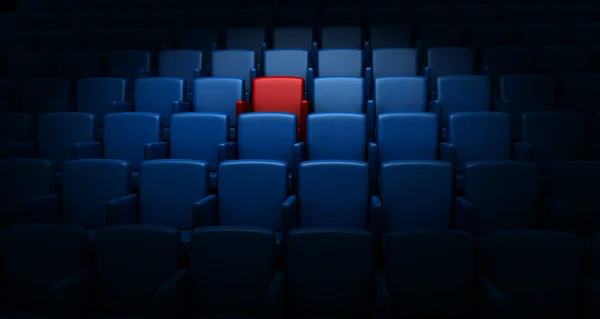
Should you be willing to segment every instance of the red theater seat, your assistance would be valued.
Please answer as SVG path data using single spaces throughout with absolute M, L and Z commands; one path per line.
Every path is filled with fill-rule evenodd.
M 304 141 L 306 129 L 306 118 L 308 114 L 308 103 L 304 98 L 304 90 L 305 84 L 303 79 L 299 77 L 277 76 L 267 76 L 253 79 L 252 84 L 252 100 L 251 104 L 245 101 L 237 101 L 237 115 L 251 111 L 256 112 L 282 112 L 295 114 L 298 119 L 298 138 L 302 141 Z

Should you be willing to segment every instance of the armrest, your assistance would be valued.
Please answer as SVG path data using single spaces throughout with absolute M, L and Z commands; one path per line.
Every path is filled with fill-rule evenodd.
M 512 149 L 513 155 L 513 160 L 526 161 L 530 162 L 534 162 L 535 158 L 534 157 L 534 147 L 532 143 L 516 142 L 518 143 L 513 143 Z
M 379 164 L 378 153 L 378 145 L 373 142 L 369 142 L 367 146 L 367 161 L 369 165 L 369 189 L 371 194 L 377 193 L 378 189 L 378 185 L 377 180 Z
M 542 204 L 541 226 L 544 229 L 575 232 L 577 229 L 577 218 L 574 211 L 569 205 L 562 203 L 550 198 L 544 198 Z
M 583 282 L 583 306 L 586 319 L 593 319 L 600 318 L 600 282 L 594 279 L 584 276 L 582 280 Z
M 373 69 L 370 67 L 366 67 L 364 73 L 364 78 L 365 84 L 364 82 L 365 90 L 365 99 L 368 100 L 372 98 L 372 94 L 373 76 Z
M 165 159 L 169 157 L 169 142 L 153 142 L 151 143 L 146 143 L 144 146 L 144 160 Z
M 300 113 L 301 111 L 300 117 L 298 120 L 299 126 L 301 131 L 301 135 L 300 140 L 304 142 L 306 139 L 307 115 L 308 117 L 309 111 L 309 102 L 305 100 L 304 99 L 301 103 L 301 108 Z
M 363 46 L 363 52 L 365 56 L 364 59 L 364 65 L 367 66 L 372 66 L 371 59 L 372 52 L 371 50 L 371 46 L 369 41 L 364 41 Z
M 297 211 L 297 203 L 295 195 L 290 195 L 284 202 L 282 206 L 282 231 L 285 236 L 289 230 L 297 227 L 297 220 L 298 216 Z
M 84 314 L 91 304 L 93 296 L 93 267 L 88 267 L 53 285 L 51 289 L 51 297 L 53 308 L 53 313 L 56 314 L 56 318 L 77 318 Z
M 292 161 L 291 165 L 292 165 L 291 169 L 293 178 L 294 185 L 294 189 L 297 189 L 297 185 L 299 170 L 299 166 L 302 161 L 304 161 L 305 157 L 305 143 L 303 142 L 298 142 L 294 144 L 292 152 Z
M 477 282 L 479 293 L 477 294 L 478 300 L 479 317 L 485 319 L 500 319 L 505 317 L 505 312 L 507 300 L 504 294 L 486 277 L 481 275 L 477 277 Z
M 109 112 L 112 113 L 131 112 L 135 111 L 132 104 L 128 102 L 118 101 L 111 101 L 109 104 Z
M 438 117 L 438 121 L 441 125 L 442 105 L 441 101 L 438 100 L 434 100 L 430 102 L 428 108 L 428 112 L 436 114 Z
M 378 271 L 375 276 L 376 302 L 376 306 L 374 318 L 386 319 L 390 317 L 391 303 L 389 291 L 385 276 L 382 272 Z
M 369 219 L 369 228 L 373 234 L 376 241 L 380 242 L 379 239 L 382 232 L 383 226 L 383 207 L 380 198 L 377 196 L 370 196 Z
M 455 200 L 455 214 L 454 227 L 459 230 L 469 231 L 470 232 L 474 231 L 474 207 L 472 203 L 463 197 L 457 197 Z
M 367 119 L 367 142 L 371 142 L 375 141 L 375 127 L 376 123 L 375 104 L 373 100 L 368 100 L 366 104 L 366 109 L 365 111 Z
M 318 42 L 313 42 L 311 48 L 311 67 L 315 70 L 317 70 L 317 72 L 316 76 L 320 76 L 318 74 L 318 53 L 319 49 L 318 46 Z
M 107 225 L 118 225 L 137 224 L 137 217 L 138 203 L 136 194 L 132 194 L 110 200 L 106 204 L 106 217 Z
M 308 101 L 312 101 L 313 100 L 314 88 L 314 79 L 315 75 L 314 73 L 314 69 L 310 67 L 307 71 L 306 88 L 305 97 L 304 99 Z
M 65 101 L 47 101 L 46 104 L 46 108 L 45 113 L 51 113 L 70 112 L 75 112 L 75 108 L 73 104 Z
M 253 79 L 259 76 L 259 71 L 258 73 L 257 68 L 251 68 L 250 71 L 249 79 L 249 83 L 247 83 L 248 88 L 247 89 L 250 93 L 252 90 L 252 86 Z
M 436 84 L 431 78 L 431 67 L 429 66 L 425 66 L 423 67 L 422 76 L 426 78 L 428 91 L 429 90 L 431 90 Z
M 216 195 L 212 194 L 199 200 L 193 204 L 193 212 L 192 210 L 193 218 L 194 228 L 209 226 L 214 226 L 218 224 L 218 213 L 217 200 Z
M 172 113 L 174 114 L 178 113 L 191 112 L 192 109 L 191 104 L 191 103 L 184 101 L 174 101 L 172 104 Z
M 265 302 L 266 318 L 273 319 L 279 319 L 283 317 L 283 313 L 284 291 L 283 287 L 285 274 L 283 270 L 279 269 L 274 275 L 267 289 L 265 296 Z
M 507 100 L 497 100 L 499 101 L 494 101 L 492 104 L 492 110 L 493 112 L 497 112 L 510 113 L 510 102 Z
M 36 142 L 7 142 L 1 144 L 1 152 L 2 158 L 36 158 Z
M 453 143 L 448 143 L 442 142 L 443 143 L 440 143 L 439 153 L 440 151 L 439 157 L 441 161 L 443 161 L 448 162 L 454 165 L 454 164 L 456 160 L 456 148 Z
M 247 113 L 251 112 L 251 103 L 247 101 L 242 100 L 238 100 L 236 103 L 236 116 L 237 118 L 240 114 Z
M 83 159 L 98 158 L 102 158 L 102 142 L 83 142 L 81 143 L 75 143 L 73 147 L 73 159 Z
M 59 194 L 55 193 L 42 196 L 26 200 L 24 203 L 24 208 L 25 220 L 30 223 L 55 223 L 60 221 L 61 209 L 61 198 Z
M 218 146 L 218 159 L 219 163 L 224 161 L 231 160 L 235 160 L 237 157 L 237 146 L 236 142 L 227 142 L 225 143 L 220 143 Z
M 179 318 L 184 314 L 187 305 L 189 284 L 189 271 L 185 268 L 180 270 L 164 284 L 158 289 L 156 296 L 156 310 L 160 318 Z
M 600 161 L 600 143 L 591 143 L 589 147 L 589 151 L 591 160 L 598 161 Z

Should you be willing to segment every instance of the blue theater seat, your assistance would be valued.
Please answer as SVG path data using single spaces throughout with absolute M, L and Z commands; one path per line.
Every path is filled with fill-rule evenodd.
M 600 174 L 600 162 L 573 161 L 554 164 L 550 169 L 549 183 L 547 196 L 544 200 L 544 214 L 542 217 L 542 224 L 545 228 L 562 231 L 567 231 L 583 235 L 588 235 L 600 231 L 600 220 L 597 213 L 595 196 L 600 188 L 599 178 Z
M 365 91 L 365 81 L 362 77 L 340 76 L 331 76 L 329 77 L 319 77 L 314 80 L 313 109 L 313 113 L 366 113 L 365 106 L 365 100 L 368 96 Z
M 368 116 L 371 112 L 374 115 L 369 119 L 369 123 L 376 131 L 368 131 L 369 138 L 376 138 L 378 118 L 381 114 L 391 112 L 426 112 L 428 97 L 427 81 L 425 77 L 387 77 L 375 79 L 374 84 L 373 100 L 368 100 L 366 109 Z M 374 120 L 375 124 L 371 124 Z
M 212 57 L 210 75 L 216 77 L 230 77 L 243 79 L 245 84 L 246 101 L 250 100 L 251 85 L 252 81 L 257 75 L 257 70 L 256 54 L 254 51 L 246 50 L 217 50 L 212 52 Z
M 171 318 L 174 314 L 165 313 L 165 308 L 178 293 L 175 285 L 180 277 L 186 272 L 180 269 L 180 235 L 177 229 L 167 227 L 143 225 L 133 225 L 131 226 L 113 226 L 102 229 L 98 234 L 94 267 L 83 271 L 67 283 L 55 288 L 58 297 L 55 306 L 63 317 L 69 317 L 77 315 L 90 316 L 97 318 L 131 317 L 140 318 Z
M 420 112 L 404 112 L 402 113 L 390 112 L 378 116 L 377 124 L 378 132 L 376 140 L 377 144 L 377 149 L 378 165 L 389 161 L 406 160 L 437 160 L 438 154 L 444 152 L 440 148 L 438 133 L 438 120 L 435 114 Z M 445 142 L 443 148 L 448 148 Z
M 380 204 L 378 198 L 369 196 L 369 167 L 367 163 L 357 161 L 319 160 L 300 163 L 298 178 L 298 211 L 299 219 L 298 223 L 300 227 L 345 227 L 377 230 L 380 220 Z
M 125 160 L 131 162 L 132 178 L 132 186 L 136 188 L 139 184 L 139 171 L 141 162 L 144 160 L 144 148 L 147 143 L 160 142 L 162 130 L 161 118 L 159 114 L 139 112 L 124 112 L 120 113 L 109 114 L 105 116 L 105 128 L 103 134 L 102 142 L 76 143 L 73 154 L 75 159 L 83 159 L 100 158 Z
M 236 105 L 239 100 L 244 100 L 245 88 L 245 82 L 241 79 L 213 77 L 199 78 L 194 80 L 193 103 L 193 112 L 215 112 L 227 115 L 229 122 L 229 138 L 233 140 L 236 138 L 237 116 L 237 109 Z
M 290 231 L 285 266 L 285 290 L 288 301 L 285 310 L 287 315 L 291 317 L 314 318 L 332 317 L 355 318 L 386 318 L 389 313 L 390 301 L 385 280 L 381 274 L 375 272 L 375 268 L 372 263 L 373 255 L 373 238 L 370 232 L 363 230 L 336 228 L 305 228 Z
M 498 112 L 504 112 L 510 114 L 512 131 L 511 135 L 514 140 L 518 140 L 520 138 L 522 123 L 522 117 L 524 113 L 539 111 L 553 111 L 555 104 L 555 81 L 553 76 L 528 74 L 530 75 L 514 75 L 504 76 L 500 78 L 500 101 L 495 101 L 492 105 L 492 110 Z
M 467 163 L 478 161 L 510 160 L 512 151 L 511 138 L 510 117 L 507 113 L 493 112 L 456 112 L 448 115 L 448 146 L 449 150 L 445 153 L 449 156 L 441 159 L 451 162 L 454 166 L 455 173 L 457 173 L 457 188 L 462 191 L 464 184 L 463 174 Z
M 366 96 L 370 96 L 372 79 L 372 69 L 369 67 L 363 67 L 367 64 L 363 60 L 363 51 L 358 49 L 326 49 L 318 51 L 317 68 L 316 75 L 319 77 L 363 77 L 365 80 L 364 85 L 364 89 Z
M 418 50 L 411 48 L 382 48 L 372 50 L 372 60 L 373 78 L 376 79 L 380 77 L 418 76 L 419 72 L 419 57 Z
M 309 51 L 296 49 L 278 49 L 274 50 L 268 50 L 264 52 L 263 70 L 262 75 L 267 76 L 290 76 L 303 78 L 306 84 L 306 88 L 305 99 L 312 96 L 312 88 L 314 75 L 314 71 L 312 67 L 310 67 L 310 55 Z
M 209 182 L 211 189 L 217 188 L 218 153 L 219 145 L 228 141 L 229 129 L 228 117 L 224 114 L 220 113 L 206 113 L 192 113 L 176 114 L 172 116 L 172 120 L 171 137 L 169 142 L 156 142 L 145 144 L 145 160 L 166 159 L 166 158 L 179 159 L 186 159 L 204 161 L 209 172 Z
M 217 195 L 208 195 L 194 205 L 194 223 L 196 227 L 220 225 L 225 226 L 246 226 L 270 228 L 277 231 L 277 243 L 281 243 L 283 235 L 296 224 L 296 202 L 294 196 L 288 197 L 288 189 L 287 166 L 285 162 L 262 160 L 234 160 L 221 163 L 219 167 L 219 178 Z
M 130 185 L 131 166 L 127 161 L 100 159 L 85 159 L 66 162 L 63 167 L 61 193 L 48 194 L 29 199 L 25 203 L 25 211 L 30 222 L 39 222 L 52 223 L 61 222 L 65 224 L 72 224 L 85 227 L 88 231 L 88 237 L 91 243 L 95 241 L 98 230 L 114 222 L 109 219 L 106 210 L 106 205 L 110 200 L 124 196 L 129 193 Z
M 539 171 L 538 167 L 533 163 L 514 161 L 481 161 L 467 163 L 464 170 L 464 195 L 455 199 L 455 206 L 454 227 L 477 234 L 482 234 L 505 230 L 533 229 L 537 228 L 538 224 L 539 205 L 541 197 Z
M 94 114 L 95 116 L 94 121 L 95 127 L 99 130 L 96 132 L 98 137 L 102 136 L 102 130 L 104 126 L 104 116 L 111 113 L 111 106 L 112 102 L 123 103 L 126 99 L 126 90 L 127 80 L 122 78 L 90 78 L 88 79 L 82 79 L 77 82 L 77 87 L 76 108 L 78 112 Z
M 374 154 L 376 150 L 376 144 L 367 141 L 367 124 L 365 114 L 345 113 L 322 113 L 320 114 L 310 114 L 307 119 L 307 130 L 306 147 L 303 151 L 303 159 L 308 160 L 343 160 L 360 161 L 369 162 L 369 170 L 376 171 L 376 158 Z M 371 179 L 371 183 L 376 182 Z M 371 187 L 375 187 L 374 183 Z
M 313 47 L 313 29 L 310 27 L 288 26 L 286 27 L 274 27 L 272 35 L 272 48 L 277 50 L 282 49 L 294 49 L 311 51 Z M 313 58 L 311 55 L 311 64 Z
M 475 284 L 477 279 L 475 264 L 476 260 L 473 235 L 465 232 L 452 230 L 440 231 L 408 231 L 393 231 L 385 236 L 384 256 L 387 282 L 389 289 L 392 318 L 417 317 L 446 317 L 467 318 L 474 315 L 473 310 L 477 304 Z
M 68 111 L 62 109 L 65 103 L 69 101 L 70 93 L 70 84 L 67 79 L 49 78 L 30 78 L 21 81 L 18 88 L 18 95 L 21 111 L 31 114 L 35 116 L 45 113 Z
M 415 47 L 419 49 L 420 53 L 421 61 L 426 61 L 427 56 L 427 52 L 430 48 L 441 47 L 448 47 L 461 46 L 464 40 L 462 27 L 453 25 L 450 23 L 435 23 L 433 24 L 421 24 L 417 31 L 418 40 Z
M 289 172 L 289 180 L 288 187 L 293 188 L 295 177 L 296 179 L 298 166 L 302 159 L 304 147 L 304 142 L 297 142 L 297 119 L 294 114 L 262 112 L 254 112 L 256 113 L 241 114 L 238 118 L 238 124 L 237 141 L 233 142 L 223 143 L 218 146 L 219 150 L 219 162 L 238 159 L 243 160 L 248 160 L 252 159 L 280 161 L 287 163 L 287 168 Z
M 120 112 L 143 112 L 159 114 L 161 118 L 163 129 L 162 135 L 165 140 L 170 138 L 171 115 L 179 113 L 191 112 L 191 103 L 185 101 L 185 80 L 181 78 L 157 77 L 151 78 L 136 79 L 135 86 L 134 103 L 121 102 L 111 101 L 111 112 L 117 113 Z
M 567 161 L 580 160 L 584 158 L 585 151 L 585 119 L 582 113 L 541 111 L 527 113 L 523 115 L 522 142 L 514 143 L 515 149 L 513 155 L 513 159 L 533 162 L 539 165 L 542 173 L 546 173 L 551 165 L 555 163 Z
M 282 312 L 281 300 L 282 302 L 284 272 L 277 269 L 277 254 L 274 231 L 269 229 L 238 226 L 199 227 L 192 234 L 190 253 L 190 265 L 185 278 L 183 282 L 189 285 L 190 289 L 186 297 L 193 301 L 191 312 L 199 318 L 211 318 L 215 316 L 226 318 L 245 318 L 253 315 L 264 316 L 271 315 L 275 317 Z
M 225 48 L 229 50 L 249 50 L 255 52 L 256 56 L 256 63 L 258 66 L 262 66 L 263 52 L 263 44 L 266 40 L 267 33 L 265 28 L 261 27 L 253 27 L 247 26 L 245 27 L 239 27 L 227 28 L 225 32 Z
M 423 74 L 428 80 L 430 92 L 437 92 L 438 81 L 439 77 L 453 75 L 469 75 L 474 74 L 475 62 L 475 55 L 473 49 L 466 47 L 435 47 L 427 50 L 427 64 L 423 70 Z
M 426 160 L 416 161 L 412 160 L 389 161 L 381 164 L 380 197 L 382 208 L 382 232 L 385 233 L 396 230 L 441 230 L 450 229 L 452 224 L 453 171 L 451 163 Z
M 496 308 L 486 307 L 488 313 L 511 315 L 517 317 L 576 317 L 576 313 L 585 313 L 580 305 L 579 301 L 599 294 L 597 288 L 589 285 L 586 281 L 582 280 L 580 259 L 581 257 L 579 240 L 574 235 L 549 231 L 505 231 L 488 235 L 484 273 L 482 277 L 482 296 Z M 592 318 L 597 313 L 588 313 Z
M 127 225 L 134 224 L 167 226 L 179 229 L 184 250 L 188 250 L 192 231 L 195 228 L 193 210 L 200 200 L 207 196 L 209 191 L 208 168 L 205 161 L 172 159 L 160 159 L 141 162 L 140 171 L 140 183 L 138 193 L 124 196 L 110 200 L 106 205 L 107 218 L 113 224 L 123 224 Z
M 7 318 L 48 318 L 61 314 L 55 312 L 54 301 L 58 296 L 55 292 L 57 287 L 62 287 L 68 284 L 87 265 L 88 249 L 85 229 L 76 226 L 50 225 L 37 224 L 39 225 L 21 225 L 12 227 L 3 232 L 2 251 L 2 263 L 1 288 L 3 292 L 2 302 L 0 306 L 0 317 Z
M 363 37 L 361 28 L 358 26 L 339 25 L 337 26 L 326 26 L 321 29 L 320 49 L 361 49 L 362 53 L 363 43 Z
M 0 162 L 0 172 L 3 177 L 0 181 L 1 185 L 0 200 L 0 227 L 3 228 L 7 226 L 23 223 L 31 219 L 23 208 L 23 204 L 27 200 L 52 193 L 55 189 L 55 185 L 54 174 L 56 169 L 52 161 L 40 159 L 2 159 Z
M 129 94 L 133 94 L 134 90 L 134 84 L 137 78 L 150 76 L 151 60 L 151 52 L 138 50 L 122 50 L 118 51 L 113 51 L 108 54 L 107 59 L 107 75 L 111 77 L 122 78 L 127 79 L 127 90 Z
M 455 75 L 453 76 L 445 76 L 438 78 L 437 85 L 437 100 L 431 102 L 429 106 L 429 111 L 438 115 L 441 132 L 442 140 L 448 139 L 448 132 L 449 114 L 460 112 L 489 111 L 491 102 L 490 91 L 490 81 L 487 76 L 473 75 Z
M 159 53 L 159 58 L 158 76 L 163 77 L 180 78 L 184 80 L 184 90 L 187 95 L 184 99 L 179 100 L 192 101 L 193 82 L 195 78 L 200 77 L 203 72 L 203 56 L 202 51 L 196 50 L 166 50 Z
M 496 46 L 485 48 L 483 52 L 483 61 L 484 65 L 483 74 L 489 76 L 492 88 L 498 87 L 499 80 L 503 75 L 526 74 L 534 74 L 534 51 L 532 48 L 525 46 Z

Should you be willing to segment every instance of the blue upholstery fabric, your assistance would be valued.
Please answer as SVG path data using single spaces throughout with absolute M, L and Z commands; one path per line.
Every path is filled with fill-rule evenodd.
M 256 315 L 264 313 L 265 295 L 277 268 L 276 257 L 275 234 L 273 230 L 263 228 L 218 226 L 194 229 L 190 251 L 190 272 L 191 276 L 193 313 L 200 314 L 210 314 L 233 315 L 238 314 Z
M 94 114 L 96 127 L 104 127 L 104 116 L 110 112 L 110 102 L 115 101 L 124 102 L 126 97 L 126 88 L 127 80 L 123 78 L 90 78 L 86 79 L 82 79 L 77 82 L 77 111 L 80 112 Z
M 276 230 L 280 230 L 282 226 L 282 205 L 287 197 L 287 164 L 283 162 L 273 161 L 245 160 L 224 161 L 219 166 L 218 201 L 219 224 L 226 226 L 250 226 L 270 228 Z
M 385 235 L 385 245 L 384 252 L 386 275 L 391 297 L 392 312 L 392 318 L 409 317 L 466 318 L 471 317 L 474 301 L 475 258 L 474 239 L 470 233 L 452 230 L 445 231 L 395 231 Z
M 265 76 L 290 76 L 301 77 L 306 81 L 310 58 L 309 52 L 306 50 L 289 49 L 285 50 L 280 49 L 278 50 L 269 50 L 265 52 L 264 63 L 263 68 Z
M 173 113 L 173 102 L 184 101 L 185 83 L 182 78 L 154 77 L 156 78 L 144 78 L 136 80 L 135 85 L 135 104 L 134 106 L 135 112 L 144 112 L 160 114 L 162 122 L 165 127 L 169 127 L 171 122 L 171 116 Z
M 314 90 L 313 107 L 315 113 L 349 112 L 354 113 L 364 113 L 364 101 L 365 97 L 364 86 L 364 79 L 357 77 L 326 77 L 324 78 L 316 78 L 314 81 Z
M 73 155 L 73 148 L 75 143 L 90 142 L 94 141 L 94 127 L 95 116 L 92 114 L 68 112 L 70 113 L 58 113 L 44 114 L 39 117 L 38 124 L 38 136 L 37 140 L 38 152 L 38 157 L 51 160 L 55 163 L 57 169 L 61 170 L 64 162 L 71 159 Z
M 236 101 L 244 99 L 245 85 L 244 80 L 240 79 L 228 78 L 208 77 L 210 78 L 199 78 L 194 80 L 193 102 L 194 112 L 215 112 L 227 114 L 231 127 L 237 127 Z
M 374 78 L 393 76 L 414 76 L 418 75 L 419 68 L 418 59 L 419 57 L 418 50 L 413 48 L 384 48 L 373 50 L 372 54 L 373 72 Z
M 201 161 L 170 159 L 145 161 L 141 165 L 140 171 L 139 206 L 140 210 L 139 217 L 139 222 L 143 224 L 168 226 L 186 230 L 194 229 L 192 209 L 194 203 L 208 194 L 208 168 L 205 162 Z
M 508 104 L 506 111 L 511 115 L 511 126 L 521 128 L 522 114 L 535 111 L 549 111 L 553 110 L 555 102 L 554 87 L 554 80 L 551 76 L 543 75 L 511 75 L 500 78 L 500 98 Z
M 299 223 L 301 227 L 343 227 L 368 228 L 369 212 L 368 164 L 364 162 L 352 161 L 339 161 L 323 160 L 321 161 L 309 161 L 301 163 L 299 169 L 298 203 L 299 211 Z
M 127 79 L 127 88 L 129 92 L 133 92 L 134 84 L 136 79 L 141 76 L 140 70 L 150 70 L 151 62 L 151 52 L 140 50 L 121 50 L 110 52 L 108 56 L 107 69 L 108 67 L 108 75 L 114 77 Z
M 199 50 L 167 50 L 159 52 L 159 63 L 158 76 L 163 77 L 183 78 L 185 84 L 184 88 L 185 92 L 192 92 L 193 87 L 194 75 L 194 70 L 202 69 L 203 65 L 203 53 Z M 185 100 L 180 98 L 179 100 Z
M 510 160 L 511 152 L 511 138 L 510 117 L 508 114 L 497 112 L 462 112 L 449 115 L 448 124 L 449 135 L 448 142 L 454 145 L 456 151 L 455 170 L 462 173 L 467 162 L 490 160 Z
M 87 237 L 85 229 L 76 226 L 62 225 L 38 224 L 34 225 L 18 225 L 7 229 L 2 236 L 2 278 L 1 283 L 2 291 L 1 312 L 7 311 L 24 313 L 31 312 L 50 311 L 52 303 L 49 294 L 53 285 L 71 276 L 86 266 L 88 256 Z
M 323 113 L 319 114 L 309 114 L 307 121 L 307 136 L 306 140 L 307 148 L 307 158 L 310 160 L 327 160 L 331 159 L 364 161 L 366 158 L 366 148 L 367 144 L 366 131 L 366 117 L 364 114 L 342 113 Z
M 437 87 L 438 100 L 441 104 L 440 124 L 444 127 L 448 124 L 448 115 L 452 113 L 471 111 L 489 111 L 490 107 L 490 85 L 489 80 L 486 76 L 470 75 L 458 75 L 454 76 L 443 76 L 438 78 Z
M 239 78 L 244 80 L 246 92 L 250 92 L 251 87 L 250 70 L 256 67 L 256 53 L 248 50 L 218 50 L 212 52 L 211 72 L 212 76 L 221 77 L 228 77 Z
M 321 49 L 360 49 L 362 46 L 362 31 L 360 27 L 356 26 L 330 26 L 324 27 L 321 31 Z
M 415 77 L 403 76 L 401 77 L 387 77 L 375 79 L 374 94 L 375 110 L 376 114 L 388 112 L 404 112 L 402 111 L 425 112 L 427 109 L 427 102 L 428 98 L 427 89 L 427 81 L 425 77 Z
M 564 317 L 575 317 L 578 306 L 577 299 L 581 266 L 580 261 L 580 245 L 578 239 L 574 235 L 549 231 L 507 231 L 490 234 L 487 238 L 486 262 L 485 273 L 491 281 L 508 301 L 507 315 L 514 318 L 551 317 L 557 316 Z
M 308 27 L 299 27 L 276 27 L 273 29 L 273 33 L 272 37 L 273 41 L 273 49 L 292 49 L 311 50 L 313 41 L 313 32 L 312 28 Z
M 176 114 L 172 115 L 170 145 L 170 158 L 177 159 L 188 159 L 205 161 L 210 172 L 216 172 L 218 168 L 218 144 L 228 142 L 229 130 L 229 124 L 228 117 L 223 113 L 196 112 L 192 113 L 186 113 Z
M 157 142 L 161 141 L 162 125 L 160 114 L 140 112 L 125 112 L 123 113 L 115 113 L 105 116 L 105 126 L 103 142 L 103 154 L 105 158 L 126 160 L 130 162 L 134 171 L 139 170 L 140 165 L 144 158 L 144 146 L 146 143 Z
M 463 47 L 435 47 L 437 48 L 432 48 L 427 51 L 427 66 L 430 70 L 430 87 L 434 92 L 437 87 L 437 80 L 440 76 L 453 75 L 467 75 L 474 74 L 475 62 L 475 58 L 473 50 L 471 48 Z
M 410 113 L 388 113 L 379 115 L 377 123 L 377 142 L 379 154 L 379 163 L 400 160 L 437 160 L 439 144 L 438 141 L 438 120 L 436 114 L 426 113 Z
M 287 248 L 286 267 L 286 292 L 289 300 L 287 310 L 290 315 L 302 315 L 307 318 L 334 317 L 369 317 L 371 304 L 369 296 L 374 287 L 373 279 L 372 250 L 372 236 L 370 232 L 363 230 L 340 229 L 305 228 L 290 231 Z
M 407 48 L 412 46 L 412 40 L 413 30 L 411 27 L 403 25 L 375 25 L 370 27 L 370 44 L 372 49 L 375 50 L 389 48 Z M 392 13 L 394 24 L 396 23 L 396 18 L 403 15 L 394 11 L 395 8 L 383 8 L 384 12 L 376 12 L 381 14 Z M 371 12 L 376 11 L 381 8 L 376 8 Z M 378 16 L 379 20 L 381 20 L 382 16 Z
M 294 114 L 261 112 L 259 113 L 250 113 L 240 115 L 238 121 L 238 133 L 237 142 L 239 159 L 257 159 L 281 161 L 286 162 L 290 170 L 293 163 L 293 148 L 297 138 L 297 118 Z
M 514 161 L 483 161 L 468 163 L 465 168 L 465 181 L 464 198 L 472 204 L 473 208 L 469 221 L 460 221 L 471 226 L 464 230 L 476 233 L 485 233 L 504 230 L 531 229 L 536 228 L 540 196 L 539 168 L 533 163 Z
M 2 227 L 24 222 L 25 218 L 21 206 L 25 200 L 48 194 L 53 192 L 55 167 L 52 161 L 40 159 L 2 159 L 0 162 L 0 172 L 3 177 L 0 181 L 1 185 L 0 200 L 0 224 Z
M 91 229 L 105 227 L 107 219 L 105 206 L 108 201 L 128 194 L 130 187 L 131 166 L 127 161 L 106 159 L 83 159 L 66 162 L 63 169 L 62 180 L 62 222 L 81 225 Z
M 327 49 L 318 51 L 318 69 L 317 73 L 319 77 L 339 76 L 360 77 L 363 73 L 363 51 L 360 49 Z
M 383 207 L 384 231 L 390 231 L 398 229 L 429 230 L 442 230 L 451 228 L 451 220 L 453 193 L 453 172 L 451 163 L 432 161 L 395 161 L 383 163 L 381 169 L 380 195 Z

